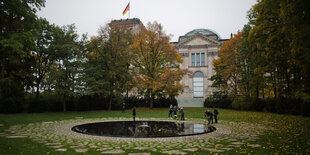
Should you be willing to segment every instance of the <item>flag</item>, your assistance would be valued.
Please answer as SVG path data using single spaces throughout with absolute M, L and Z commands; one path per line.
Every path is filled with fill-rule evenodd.
M 129 2 L 122 14 L 124 15 L 129 11 L 130 7 L 130 3 Z

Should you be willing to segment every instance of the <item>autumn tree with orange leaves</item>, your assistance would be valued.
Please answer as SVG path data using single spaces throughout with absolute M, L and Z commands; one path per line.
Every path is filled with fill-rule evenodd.
M 178 95 L 178 93 L 183 87 L 179 82 L 185 72 L 179 68 L 180 63 L 182 63 L 182 58 L 173 46 L 169 41 L 169 37 L 164 33 L 161 25 L 156 22 L 152 23 L 148 23 L 147 29 L 142 29 L 138 34 L 133 37 L 133 43 L 131 47 L 131 52 L 133 53 L 134 57 L 132 65 L 135 69 L 137 73 L 135 79 L 137 87 L 142 94 L 148 97 L 148 101 L 150 105 L 150 108 L 153 108 L 153 101 L 156 96 L 161 95 L 169 96 Z
M 240 57 L 238 54 L 238 48 L 242 42 L 242 32 L 238 32 L 238 33 L 234 35 L 234 37 L 224 43 L 222 47 L 219 51 L 218 53 L 219 59 L 214 60 L 214 67 L 216 74 L 210 78 L 214 81 L 212 85 L 218 88 L 226 94 L 230 94 L 234 96 L 239 94 L 238 93 L 240 76 L 240 72 L 239 68 L 241 60 L 240 61 Z

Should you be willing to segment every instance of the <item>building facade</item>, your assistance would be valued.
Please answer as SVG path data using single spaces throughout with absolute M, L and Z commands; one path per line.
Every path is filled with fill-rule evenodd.
M 141 31 L 141 30 L 145 28 L 143 24 L 140 20 L 141 19 L 135 18 L 130 19 L 117 20 L 113 20 L 108 24 L 111 26 L 116 25 L 122 27 L 123 27 L 130 30 L 132 34 L 136 34 Z
M 178 102 L 180 106 L 189 107 L 202 107 L 205 97 L 212 95 L 215 90 L 216 89 L 211 87 L 212 81 L 209 80 L 214 74 L 213 60 L 218 58 L 218 52 L 223 42 L 229 39 L 221 39 L 219 35 L 215 32 L 211 30 L 207 29 L 196 29 L 187 33 L 183 36 L 180 36 L 178 42 L 174 43 L 175 46 L 180 55 L 183 57 L 183 62 L 181 65 L 181 69 L 186 69 L 190 71 L 190 73 L 184 76 L 181 82 L 183 84 L 184 90 L 177 98 Z

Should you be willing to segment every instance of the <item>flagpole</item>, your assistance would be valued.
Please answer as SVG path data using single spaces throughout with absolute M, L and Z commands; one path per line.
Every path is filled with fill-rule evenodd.
M 130 17 L 130 0 L 129 2 L 122 14 L 123 14 L 123 17 L 128 11 L 128 20 Z
M 131 10 L 130 5 L 130 0 L 129 2 L 129 18 L 127 19 L 130 19 L 130 14 Z

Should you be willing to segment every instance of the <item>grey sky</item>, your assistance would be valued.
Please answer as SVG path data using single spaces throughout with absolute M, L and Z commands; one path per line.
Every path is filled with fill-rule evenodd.
M 149 22 L 157 21 L 158 23 L 162 24 L 166 33 L 174 35 L 170 41 L 177 41 L 178 37 L 196 28 L 207 28 L 215 31 L 224 39 L 230 37 L 230 33 L 235 33 L 243 28 L 243 25 L 249 21 L 246 19 L 247 11 L 257 2 L 254 0 L 46 0 L 46 7 L 41 9 L 38 13 L 39 16 L 44 17 L 52 23 L 60 26 L 75 23 L 79 34 L 86 33 L 90 36 L 97 35 L 98 28 L 115 19 L 124 19 L 128 18 L 128 13 L 123 16 L 122 13 L 129 1 L 130 1 L 130 18 L 139 18 L 145 26 Z

